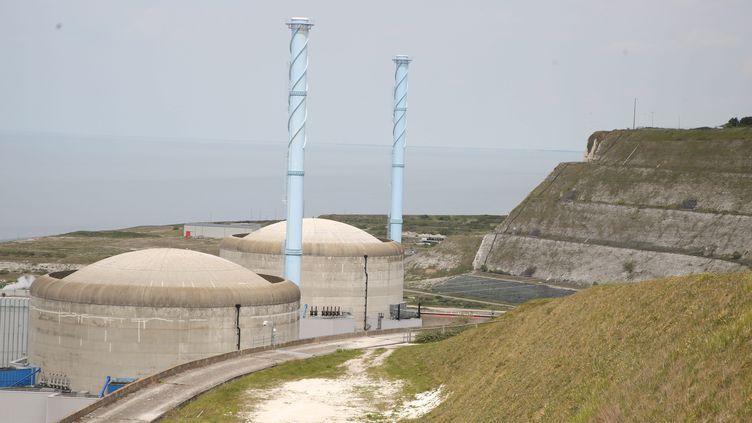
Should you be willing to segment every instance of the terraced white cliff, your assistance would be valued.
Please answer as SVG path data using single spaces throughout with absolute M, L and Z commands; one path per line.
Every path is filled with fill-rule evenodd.
M 735 271 L 749 269 L 752 262 L 752 130 L 744 128 L 728 129 L 666 130 L 656 129 L 598 132 L 590 136 L 584 162 L 562 163 L 511 212 L 508 218 L 484 239 L 474 261 L 475 269 L 504 273 L 529 275 L 586 285 L 594 283 L 644 279 L 709 271 Z

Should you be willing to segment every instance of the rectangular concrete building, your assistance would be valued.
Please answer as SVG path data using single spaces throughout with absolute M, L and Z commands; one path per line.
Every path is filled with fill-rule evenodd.
M 219 239 L 238 234 L 247 234 L 256 231 L 262 226 L 256 223 L 230 223 L 198 222 L 196 223 L 188 223 L 184 224 L 184 237 L 197 238 L 215 238 Z

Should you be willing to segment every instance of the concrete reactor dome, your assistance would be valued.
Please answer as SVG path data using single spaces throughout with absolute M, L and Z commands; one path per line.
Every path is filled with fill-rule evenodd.
M 113 256 L 92 264 L 59 279 L 52 277 L 43 278 L 32 286 L 32 295 L 42 298 L 88 304 L 152 307 L 203 307 L 245 305 L 264 305 L 272 303 L 296 301 L 299 293 L 291 283 L 276 284 L 241 266 L 216 256 L 190 250 L 159 248 L 136 251 Z
M 401 255 L 403 252 L 400 244 L 388 241 L 383 241 L 360 229 L 344 223 L 327 219 L 313 218 L 305 218 L 303 222 L 303 254 L 309 256 L 347 257 L 368 255 L 375 256 Z M 282 252 L 286 234 L 286 220 L 262 228 L 241 238 L 235 237 L 228 237 L 223 240 L 220 249 L 224 247 L 253 253 L 274 254 Z
M 43 374 L 69 381 L 71 389 L 98 392 L 107 377 L 141 377 L 189 361 L 235 350 L 297 339 L 300 291 L 295 284 L 280 277 L 261 275 L 219 257 L 188 250 L 160 248 L 129 252 L 105 259 L 73 272 L 57 272 L 37 278 L 31 287 L 29 361 L 42 369 Z
M 357 328 L 364 328 L 365 296 L 365 272 L 368 272 L 367 324 L 376 329 L 379 315 L 388 318 L 390 314 L 390 305 L 402 304 L 404 272 L 403 266 L 404 250 L 400 243 L 381 240 L 360 229 L 347 224 L 326 219 L 306 218 L 303 222 L 302 242 L 303 248 L 301 279 L 299 283 L 301 291 L 301 307 L 321 309 L 325 307 L 335 307 L 354 316 Z M 284 263 L 283 249 L 286 233 L 286 222 L 280 222 L 260 229 L 246 236 L 233 236 L 224 238 L 220 245 L 220 256 L 239 264 L 255 272 L 282 276 Z

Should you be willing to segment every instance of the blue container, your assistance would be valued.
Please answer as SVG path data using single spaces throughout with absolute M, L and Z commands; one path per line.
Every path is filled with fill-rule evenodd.
M 135 378 L 112 378 L 106 388 L 106 393 L 108 394 L 115 391 L 136 380 Z
M 31 386 L 36 384 L 36 376 L 39 371 L 39 368 L 23 368 L 19 369 L 0 369 L 0 387 L 8 387 Z

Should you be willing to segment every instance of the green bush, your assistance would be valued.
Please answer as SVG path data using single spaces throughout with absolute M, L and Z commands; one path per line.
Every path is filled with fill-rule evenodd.
M 453 327 L 447 327 L 438 329 L 434 329 L 422 331 L 415 336 L 415 343 L 428 343 L 441 341 L 448 338 L 455 336 L 460 333 L 467 329 L 467 327 L 461 326 L 457 326 Z

